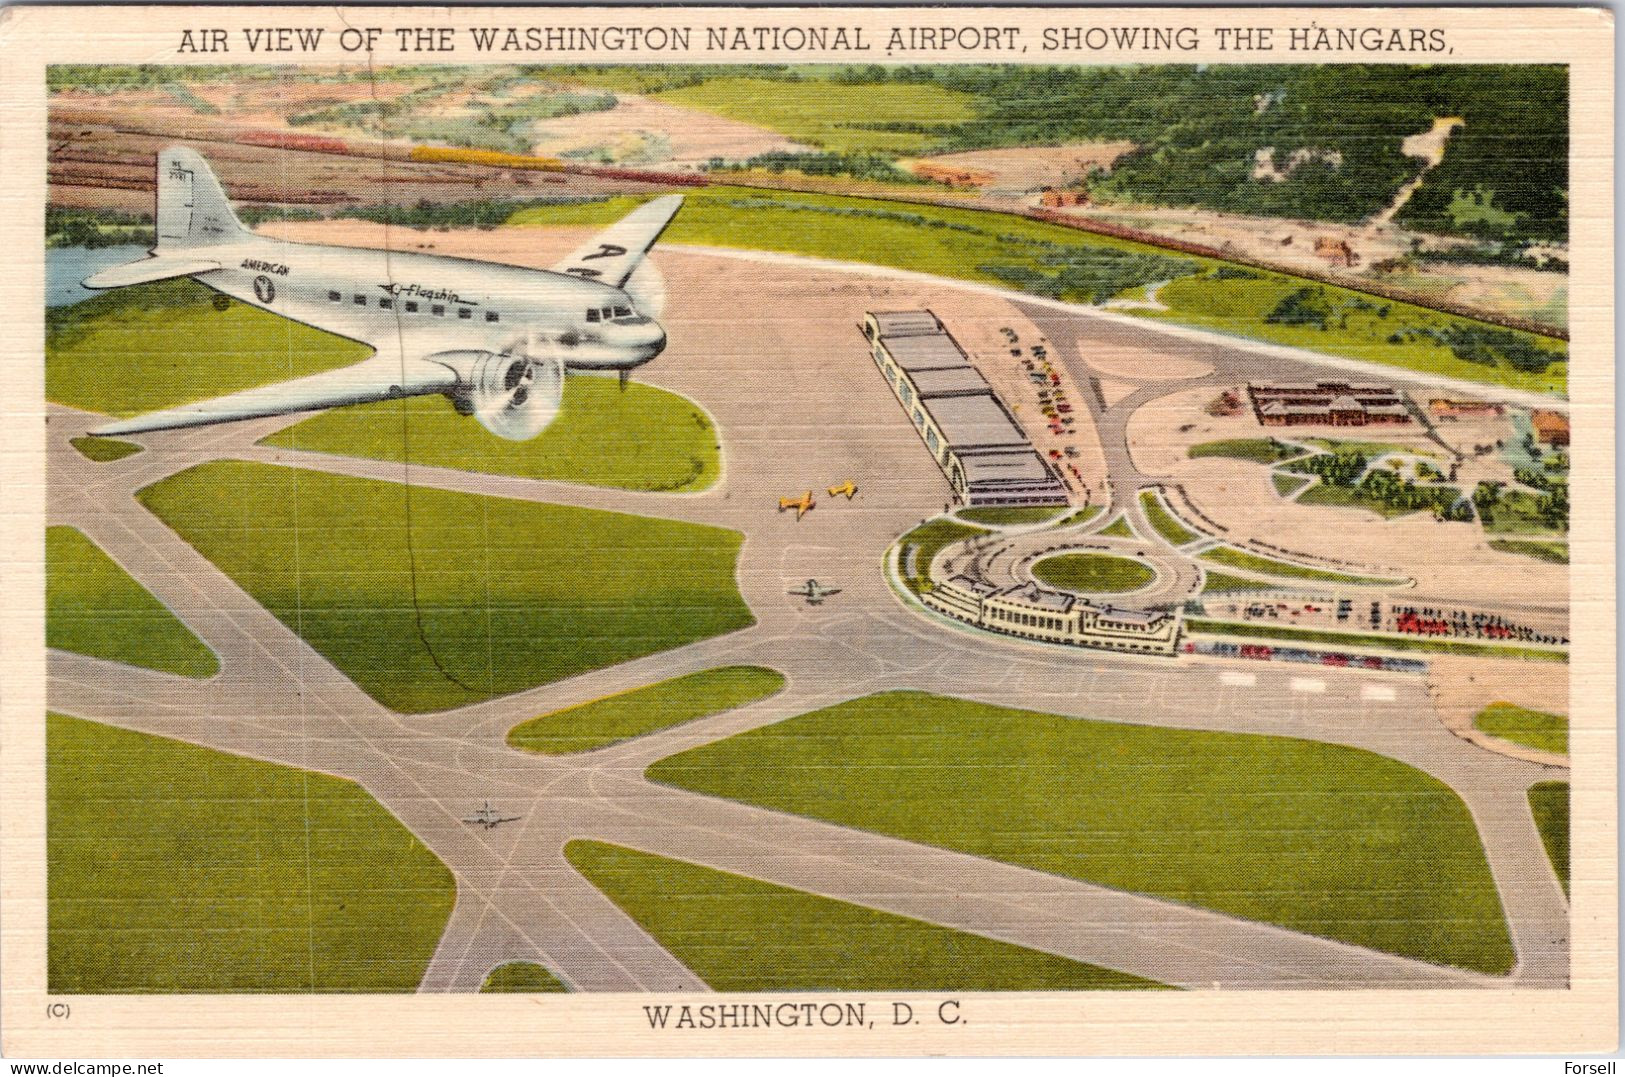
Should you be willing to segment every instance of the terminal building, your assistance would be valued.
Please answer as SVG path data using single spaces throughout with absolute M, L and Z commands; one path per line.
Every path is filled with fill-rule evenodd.
M 1180 635 L 1180 619 L 1172 612 L 1120 609 L 1107 605 L 1097 605 L 1071 594 L 1049 590 L 1031 582 L 1002 589 L 962 574 L 936 584 L 920 596 L 929 608 L 985 629 L 1028 639 L 1132 653 L 1174 655 Z
M 1324 425 L 1351 427 L 1407 424 L 1412 422 L 1412 416 L 1400 393 L 1390 386 L 1352 384 L 1337 382 L 1323 382 L 1310 385 L 1247 386 L 1257 422 L 1265 426 Z
M 933 313 L 928 311 L 868 312 L 864 326 L 875 362 L 953 488 L 955 499 L 968 506 L 1065 506 L 1069 501 L 1067 490 L 964 351 Z

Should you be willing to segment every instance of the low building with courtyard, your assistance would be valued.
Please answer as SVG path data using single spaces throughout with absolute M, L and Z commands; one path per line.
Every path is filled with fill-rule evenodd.
M 1249 385 L 1247 390 L 1257 421 L 1265 426 L 1323 425 L 1345 427 L 1359 427 L 1371 425 L 1400 425 L 1413 423 L 1411 410 L 1400 392 L 1390 386 L 1336 382 L 1321 382 L 1313 384 L 1283 385 Z

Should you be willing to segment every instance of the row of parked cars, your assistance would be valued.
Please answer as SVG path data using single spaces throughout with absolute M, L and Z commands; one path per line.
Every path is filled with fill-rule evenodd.
M 1052 434 L 1068 437 L 1075 437 L 1075 422 L 1074 407 L 1067 396 L 1060 371 L 1049 361 L 1047 347 L 1042 341 L 1031 346 L 1029 358 L 1021 346 L 1018 335 L 1010 327 L 1003 327 L 1001 331 L 1010 347 L 1010 354 L 1016 360 L 1018 368 L 1034 386 L 1039 410 L 1044 417 Z M 1070 478 L 1063 474 L 1063 480 L 1072 487 L 1074 478 L 1078 484 L 1083 484 L 1083 477 L 1072 460 L 1081 455 L 1075 445 L 1068 444 L 1062 448 L 1050 448 L 1047 455 L 1052 462 L 1063 465 Z

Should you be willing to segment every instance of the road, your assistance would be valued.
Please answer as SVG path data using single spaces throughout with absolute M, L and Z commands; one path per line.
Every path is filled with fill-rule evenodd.
M 110 464 L 90 464 L 67 443 L 100 418 L 53 406 L 49 424 L 49 524 L 79 527 L 220 654 L 222 671 L 206 683 L 55 651 L 48 656 L 50 706 L 66 713 L 357 781 L 428 845 L 456 875 L 457 906 L 421 985 L 424 992 L 471 991 L 502 961 L 539 960 L 575 991 L 706 990 L 705 984 L 567 864 L 562 847 L 574 838 L 607 841 L 977 933 L 1183 987 L 1237 989 L 1566 985 L 1569 913 L 1524 803 L 1527 786 L 1567 771 L 1491 754 L 1456 737 L 1436 721 L 1421 678 L 1328 669 L 1297 671 L 1194 659 L 1128 659 L 988 637 L 905 608 L 879 569 L 895 536 L 940 509 L 948 489 L 851 331 L 849 318 L 840 336 L 809 332 L 804 325 L 763 321 L 730 356 L 676 343 L 646 379 L 702 402 L 716 420 L 725 450 L 723 478 L 704 494 L 646 494 L 274 449 L 255 444 L 287 418 L 143 437 L 148 451 Z M 1454 787 L 1479 825 L 1518 956 L 1510 977 L 1481 976 L 979 858 L 663 787 L 642 776 L 653 760 L 858 695 L 908 687 L 1086 717 L 1187 728 L 1281 734 L 1369 749 L 1407 762 Z M 231 457 L 515 498 L 647 514 L 732 527 L 745 534 L 737 579 L 758 623 L 741 631 L 477 705 L 426 715 L 398 715 L 375 702 L 133 499 L 139 488 L 198 463 Z M 575 757 L 537 757 L 505 746 L 507 729 L 538 714 L 668 677 L 725 663 L 763 663 L 788 676 L 783 693 L 746 707 Z M 1097 415 L 1119 501 L 1146 483 L 1121 446 L 1127 400 Z M 861 492 L 852 502 L 828 498 L 802 520 L 777 510 L 778 496 L 853 479 Z M 667 317 L 674 341 L 716 313 L 678 291 Z M 486 799 L 520 823 L 485 831 L 460 821 Z M 816 608 L 784 592 L 811 576 L 843 592 Z M 1042 312 L 1050 340 L 1097 330 L 1093 320 Z M 708 256 L 670 254 L 698 279 Z M 768 284 L 766 302 L 794 300 L 793 286 Z

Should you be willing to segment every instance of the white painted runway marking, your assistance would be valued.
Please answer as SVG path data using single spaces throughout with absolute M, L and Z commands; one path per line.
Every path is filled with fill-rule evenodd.
M 1220 673 L 1221 683 L 1228 686 L 1245 687 L 1256 687 L 1256 674 L 1249 672 L 1226 671 Z
M 1300 693 L 1324 693 L 1326 685 L 1324 681 L 1318 679 L 1302 677 L 1292 677 L 1290 683 L 1291 690 Z
M 1390 686 L 1368 685 L 1362 688 L 1362 698 L 1366 700 L 1391 702 L 1395 700 L 1396 696 L 1394 688 Z

